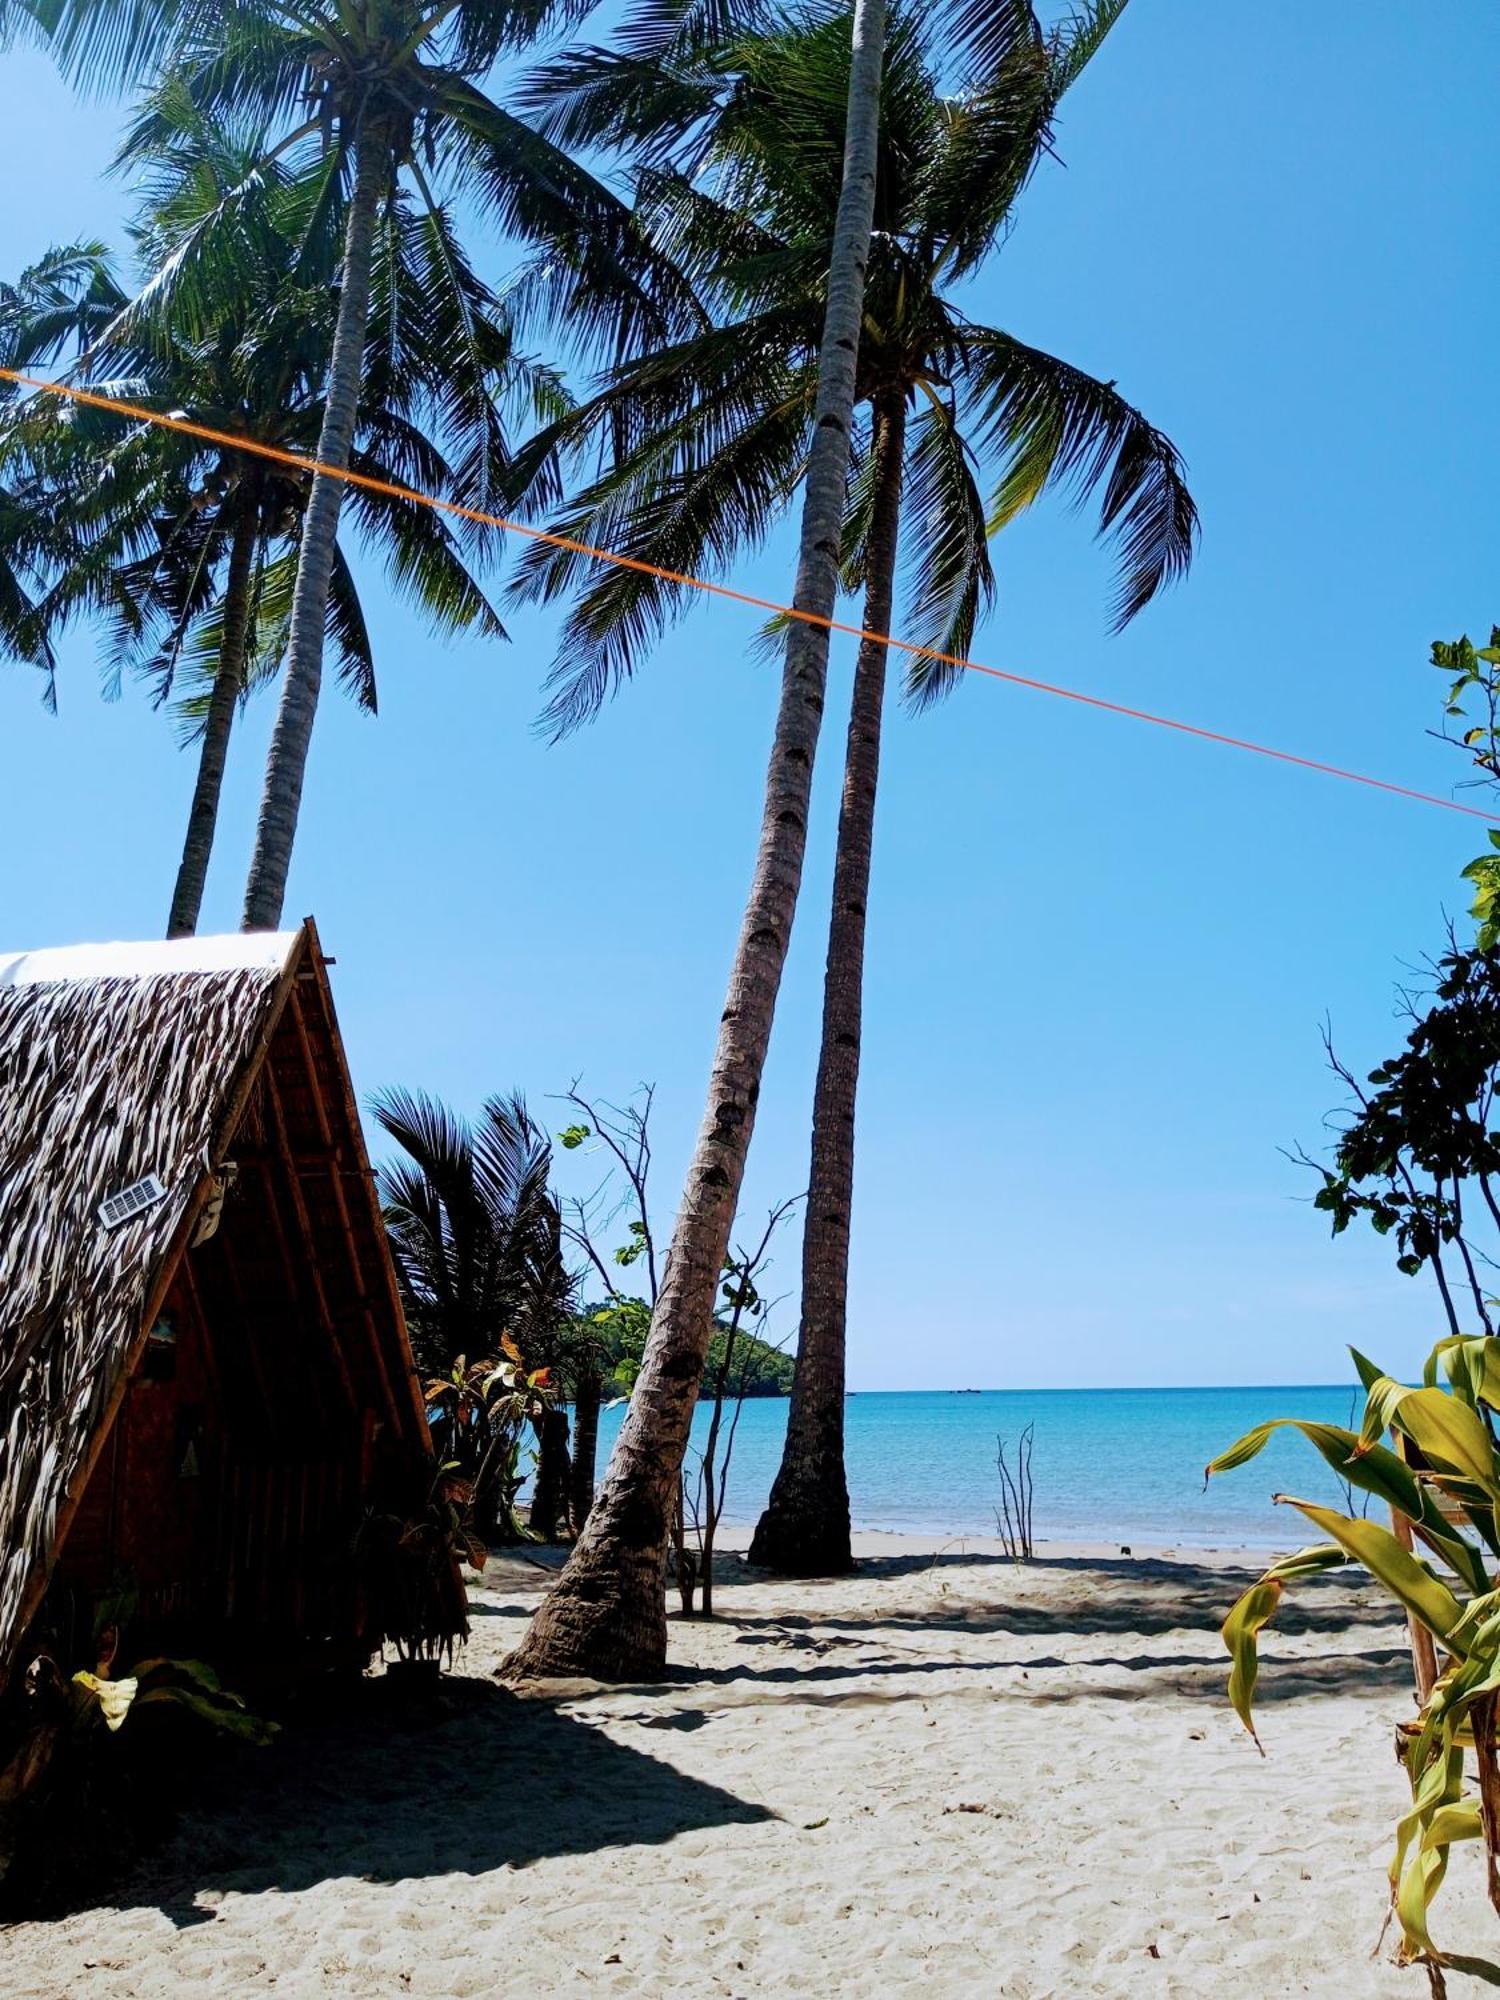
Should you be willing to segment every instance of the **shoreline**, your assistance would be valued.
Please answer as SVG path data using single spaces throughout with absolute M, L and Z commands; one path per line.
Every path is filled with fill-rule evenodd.
M 1199 1543 L 1185 1537 L 1127 1542 L 1101 1536 L 1036 1538 L 1033 1564 L 1061 1561 L 1105 1564 L 1129 1559 L 1137 1563 L 1198 1561 L 1214 1567 L 1260 1569 L 1296 1543 L 1295 1532 L 1287 1538 L 1263 1543 L 1238 1540 Z M 967 1553 L 977 1560 L 1012 1561 L 996 1534 L 958 1532 L 951 1534 L 923 1528 L 854 1527 L 850 1536 L 856 1561 L 888 1555 L 932 1554 L 935 1561 L 951 1557 L 961 1561 Z M 716 1537 L 717 1553 L 744 1555 L 752 1538 L 754 1523 L 722 1521 Z

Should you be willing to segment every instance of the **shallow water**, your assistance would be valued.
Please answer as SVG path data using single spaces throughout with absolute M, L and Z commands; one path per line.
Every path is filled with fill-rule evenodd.
M 1013 1444 L 1025 1425 L 1034 1424 L 1034 1527 L 1038 1540 L 1294 1547 L 1319 1537 L 1289 1509 L 1272 1507 L 1270 1495 L 1280 1490 L 1328 1504 L 1340 1491 L 1322 1459 L 1296 1434 L 1279 1433 L 1257 1460 L 1204 1486 L 1203 1466 L 1256 1423 L 1283 1414 L 1348 1424 L 1357 1393 L 1347 1386 L 1096 1390 L 868 1392 L 851 1395 L 846 1406 L 846 1455 L 853 1523 L 859 1529 L 963 1535 L 996 1533 L 996 1434 Z M 725 1519 L 742 1525 L 755 1521 L 777 1470 L 788 1404 L 776 1397 L 745 1402 L 731 1464 Z M 600 1471 L 624 1414 L 623 1406 L 600 1417 Z M 708 1414 L 701 1407 L 695 1419 L 694 1445 L 701 1448 Z

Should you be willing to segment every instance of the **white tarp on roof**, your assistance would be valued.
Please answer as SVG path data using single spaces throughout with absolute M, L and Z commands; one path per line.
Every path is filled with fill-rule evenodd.
M 285 966 L 299 933 L 242 933 L 161 941 L 85 944 L 0 955 L 0 988 L 47 983 L 62 983 L 120 977 L 143 978 L 160 975 L 247 970 L 277 971 Z

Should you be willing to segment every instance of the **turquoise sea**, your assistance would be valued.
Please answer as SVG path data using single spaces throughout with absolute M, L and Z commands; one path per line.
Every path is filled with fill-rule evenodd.
M 1339 1498 L 1331 1471 L 1296 1434 L 1278 1434 L 1259 1459 L 1204 1486 L 1203 1469 L 1208 1460 L 1266 1417 L 1294 1415 L 1347 1424 L 1356 1392 L 1350 1387 L 1288 1387 L 856 1393 L 846 1403 L 846 1454 L 854 1527 L 950 1536 L 995 1533 L 997 1433 L 1013 1441 L 1025 1425 L 1034 1423 L 1034 1528 L 1038 1540 L 1289 1547 L 1317 1538 L 1299 1516 L 1270 1504 L 1276 1490 L 1323 1502 Z M 779 1461 L 788 1404 L 779 1398 L 747 1401 L 743 1407 L 729 1480 L 726 1520 L 754 1523 Z M 619 1407 L 601 1417 L 600 1471 L 625 1412 Z M 708 1414 L 699 1408 L 693 1444 L 701 1444 Z

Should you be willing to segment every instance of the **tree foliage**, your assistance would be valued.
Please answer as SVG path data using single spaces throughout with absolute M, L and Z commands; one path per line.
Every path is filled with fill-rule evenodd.
M 1114 623 L 1123 624 L 1188 566 L 1198 522 L 1177 451 L 1114 387 L 964 312 L 953 290 L 1011 228 L 1019 198 L 1050 146 L 1056 106 L 1121 10 L 1089 8 L 1048 40 L 1024 46 L 981 90 L 946 97 L 938 87 L 937 15 L 899 14 L 890 31 L 883 91 L 879 167 L 856 395 L 858 411 L 841 558 L 845 589 L 863 587 L 873 497 L 875 404 L 891 394 L 908 400 L 904 631 L 938 651 L 963 655 L 995 587 L 988 538 L 1053 487 L 1081 503 L 1097 495 L 1099 527 L 1119 558 Z M 708 323 L 623 364 L 520 454 L 514 477 L 548 491 L 562 467 L 598 467 L 551 522 L 560 533 L 678 574 L 720 576 L 758 544 L 800 489 L 810 444 L 824 298 L 841 167 L 850 54 L 844 14 L 799 11 L 709 50 L 690 48 L 670 81 L 695 107 L 690 133 L 642 170 L 637 204 L 644 230 L 692 283 Z M 569 598 L 545 722 L 563 732 L 590 716 L 691 598 L 672 578 L 593 565 L 573 552 L 536 544 L 521 557 L 515 591 L 544 603 Z M 557 129 L 574 134 L 615 87 L 620 67 L 600 54 L 597 78 L 582 54 L 550 81 Z M 919 703 L 949 689 L 958 670 L 917 658 L 907 691 Z M 644 103 L 666 88 L 661 77 L 640 80 Z

